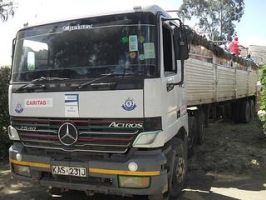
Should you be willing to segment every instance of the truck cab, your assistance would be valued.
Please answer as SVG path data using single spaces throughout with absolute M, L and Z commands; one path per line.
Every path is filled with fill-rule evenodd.
M 185 178 L 187 165 L 188 119 L 184 81 L 184 60 L 188 58 L 188 49 L 184 27 L 180 20 L 171 18 L 167 13 L 157 6 L 137 7 L 129 11 L 79 18 L 26 27 L 18 31 L 13 47 L 13 56 L 12 73 L 9 90 L 9 111 L 11 118 L 9 129 L 9 135 L 13 143 L 9 151 L 12 176 L 16 178 L 35 182 L 62 191 L 70 189 L 84 191 L 89 194 L 102 193 L 125 195 L 148 195 L 150 199 L 176 197 L 181 190 Z

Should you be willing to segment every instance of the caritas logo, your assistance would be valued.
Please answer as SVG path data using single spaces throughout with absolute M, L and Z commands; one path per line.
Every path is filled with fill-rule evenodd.
M 51 98 L 45 98 L 41 99 L 25 99 L 25 107 L 36 107 L 34 108 L 39 107 L 51 107 L 53 106 L 53 102 Z

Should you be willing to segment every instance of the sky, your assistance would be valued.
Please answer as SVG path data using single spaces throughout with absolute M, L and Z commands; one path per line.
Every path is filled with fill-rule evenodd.
M 68 18 L 76 16 L 83 16 L 90 15 L 129 8 L 132 8 L 137 5 L 147 5 L 156 4 L 166 10 L 178 10 L 182 3 L 182 0 L 131 0 L 133 1 L 125 0 L 49 0 L 14 0 L 16 7 L 14 17 L 10 17 L 7 22 L 0 21 L 0 66 L 7 65 L 11 65 L 11 61 L 12 41 L 15 37 L 18 30 L 22 28 L 24 23 L 30 23 L 36 21 L 45 21 Z M 245 12 L 241 19 L 240 23 L 236 23 L 236 29 L 239 39 L 239 43 L 245 46 L 254 45 L 266 46 L 266 27 L 265 23 L 266 9 L 266 1 L 262 0 L 244 0 L 245 4 Z M 193 27 L 193 22 L 184 21 L 185 23 Z

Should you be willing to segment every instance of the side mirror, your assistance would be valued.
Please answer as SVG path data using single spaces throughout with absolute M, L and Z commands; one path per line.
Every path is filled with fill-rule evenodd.
M 187 36 L 183 26 L 181 24 L 181 27 L 175 27 L 174 30 L 174 36 L 175 54 L 176 60 L 187 60 L 189 57 L 189 50 Z

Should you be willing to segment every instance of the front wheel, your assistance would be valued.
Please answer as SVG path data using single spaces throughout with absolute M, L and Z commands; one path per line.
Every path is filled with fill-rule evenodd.
M 178 197 L 184 186 L 186 176 L 187 172 L 187 148 L 185 142 L 178 138 L 174 138 L 172 144 L 172 149 L 174 156 L 173 164 L 172 177 L 170 177 L 169 187 L 170 189 L 169 195 L 170 199 L 174 198 L 173 199 Z
M 169 167 L 168 176 L 168 192 L 163 194 L 157 195 L 151 195 L 149 196 L 149 200 L 173 200 L 177 198 L 181 192 L 184 187 L 185 180 L 187 172 L 187 154 L 188 152 L 186 144 L 179 138 L 173 138 L 171 142 L 171 150 L 167 156 L 167 162 Z

